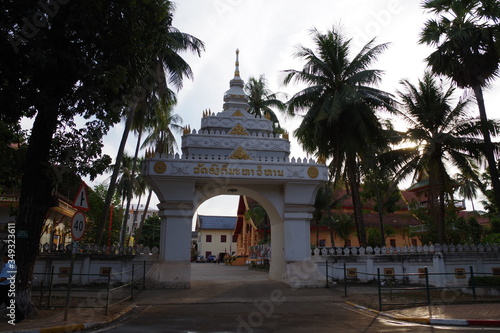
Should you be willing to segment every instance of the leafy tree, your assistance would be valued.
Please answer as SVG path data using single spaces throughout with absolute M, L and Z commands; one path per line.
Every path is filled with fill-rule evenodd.
M 312 222 L 316 224 L 317 228 L 316 242 L 316 246 L 319 246 L 319 226 L 328 226 L 330 233 L 330 239 L 332 246 L 335 246 L 334 231 L 336 226 L 336 222 L 333 216 L 334 216 L 332 209 L 338 208 L 348 195 L 346 194 L 339 197 L 337 196 L 332 183 L 328 182 L 321 187 L 318 191 L 315 199 L 313 215 Z
M 259 204 L 254 207 L 250 208 L 246 213 L 245 217 L 252 220 L 259 231 L 261 235 L 262 244 L 265 244 L 269 242 L 268 236 L 268 232 L 270 229 L 270 224 L 269 217 L 267 213 L 263 207 Z
M 378 228 L 369 228 L 367 229 L 367 233 L 368 245 L 374 247 L 378 246 L 381 247 L 386 245 L 385 241 L 387 237 L 391 237 L 395 235 L 396 235 L 396 231 L 389 225 L 384 225 L 386 226 L 382 229 Z M 384 230 L 384 235 L 383 237 L 380 230 Z M 383 239 L 382 243 L 381 239 Z
M 272 108 L 276 108 L 281 111 L 286 111 L 286 104 L 279 99 L 281 94 L 285 98 L 286 95 L 279 93 L 273 93 L 267 86 L 267 81 L 264 75 L 262 75 L 257 79 L 251 76 L 245 86 L 245 91 L 249 97 L 249 108 L 248 112 L 255 115 L 255 117 L 260 117 L 264 116 L 269 118 L 273 124 L 273 130 L 274 134 L 283 133 L 276 114 L 275 113 Z
M 80 242 L 83 244 L 90 244 L 92 245 L 96 243 L 97 230 L 98 226 L 96 222 L 100 216 L 101 212 L 104 207 L 104 199 L 107 192 L 107 188 L 103 183 L 95 186 L 93 190 L 88 191 L 88 197 L 90 209 L 86 214 L 86 229 L 83 237 Z M 113 210 L 111 225 L 111 234 L 108 226 L 106 226 L 106 233 L 105 231 L 106 239 L 110 245 L 117 244 L 119 240 L 120 228 L 120 222 L 123 218 L 123 209 L 120 208 L 120 200 L 118 196 L 116 196 L 111 209 Z
M 292 81 L 304 83 L 307 87 L 292 96 L 288 104 L 290 113 L 305 112 L 303 119 L 295 134 L 299 142 L 306 151 L 326 159 L 332 158 L 329 168 L 336 183 L 346 175 L 354 206 L 354 216 L 360 245 L 366 246 L 366 234 L 359 191 L 360 183 L 359 167 L 362 157 L 369 147 L 387 147 L 387 140 L 382 133 L 382 126 L 375 113 L 376 109 L 392 110 L 392 95 L 374 87 L 381 81 L 382 72 L 369 67 L 386 48 L 387 44 L 373 45 L 373 40 L 368 43 L 353 58 L 349 60 L 350 42 L 337 29 L 333 28 L 324 34 L 315 29 L 311 33 L 317 50 L 300 46 L 295 56 L 304 60 L 305 64 L 302 70 L 285 70 L 284 84 L 289 85 Z
M 390 175 L 390 169 L 384 166 L 381 161 L 376 161 L 374 162 L 365 164 L 365 168 L 368 167 L 364 172 L 363 190 L 361 193 L 361 197 L 365 202 L 371 200 L 375 202 L 373 209 L 378 212 L 380 229 L 378 233 L 380 237 L 378 242 L 381 246 L 385 246 L 386 232 L 384 226 L 383 216 L 394 212 L 399 208 L 397 204 L 401 199 L 401 194 L 394 179 L 393 175 Z M 371 244 L 369 240 L 367 244 Z
M 355 230 L 355 225 L 354 220 L 352 215 L 346 214 L 336 214 L 332 217 L 335 221 L 335 230 L 337 234 L 337 236 L 343 240 L 344 240 L 344 247 L 348 247 L 348 240 Z
M 11 124 L 0 122 L 0 155 L 5 163 L 0 163 L 0 193 L 6 190 L 16 189 L 20 187 L 20 180 L 22 175 L 22 171 L 27 148 L 26 141 L 26 133 L 20 129 L 19 124 Z
M 486 111 L 483 94 L 483 89 L 499 74 L 500 48 L 500 3 L 496 0 L 424 0 L 423 7 L 439 17 L 428 20 L 421 34 L 420 42 L 437 48 L 426 59 L 433 72 L 451 78 L 459 87 L 470 88 L 474 91 L 481 121 L 481 129 L 484 140 L 484 152 L 487 159 L 492 182 L 495 206 L 500 207 L 500 180 Z
M 171 86 L 178 90 L 182 88 L 183 80 L 185 77 L 192 78 L 193 74 L 190 67 L 178 53 L 189 50 L 199 55 L 204 48 L 203 42 L 195 37 L 181 32 L 172 25 L 173 16 L 175 5 L 170 1 L 163 1 L 167 9 L 167 14 L 164 18 L 166 22 L 166 30 L 162 41 L 157 41 L 154 43 L 161 43 L 162 47 L 155 50 L 154 57 L 144 64 L 149 67 L 151 75 L 148 78 L 148 84 L 143 86 L 142 94 L 131 103 L 129 109 L 124 115 L 126 120 L 123 134 L 117 154 L 115 166 L 111 177 L 110 186 L 105 201 L 106 206 L 110 205 L 114 192 L 114 188 L 129 132 L 134 129 L 141 132 L 146 122 L 140 115 L 136 116 L 136 112 L 140 114 L 144 112 L 148 113 L 152 106 L 158 103 L 176 103 L 176 98 L 175 94 L 169 87 Z M 102 229 L 107 217 L 107 210 L 104 210 L 99 223 Z M 102 235 L 103 234 L 99 234 L 97 240 L 100 244 Z
M 152 215 L 146 219 L 142 229 L 142 233 L 138 239 L 138 243 L 143 244 L 141 245 L 152 247 L 157 246 L 155 247 L 160 247 L 160 237 L 161 221 L 160 217 L 156 215 Z
M 104 171 L 110 161 L 110 157 L 102 156 L 102 138 L 113 124 L 119 121 L 125 106 L 132 104 L 133 99 L 140 98 L 141 90 L 147 83 L 150 66 L 169 44 L 168 35 L 171 16 L 171 5 L 169 1 L 157 0 L 145 1 L 119 0 L 75 0 L 68 2 L 52 2 L 53 6 L 50 10 L 41 8 L 40 2 L 7 0 L 2 2 L 0 14 L 0 67 L 1 77 L 0 104 L 9 106 L 0 115 L 0 121 L 15 126 L 23 116 L 35 118 L 28 144 L 22 179 L 21 196 L 17 221 L 17 232 L 27 236 L 17 238 L 18 283 L 15 288 L 19 306 L 28 314 L 34 309 L 30 300 L 30 292 L 34 263 L 38 252 L 40 235 L 54 185 L 60 175 L 54 175 L 53 163 L 81 175 L 89 174 L 91 178 Z M 80 129 L 75 120 L 79 115 L 86 122 Z M 43 15 L 42 10 L 50 11 Z
M 407 80 L 401 81 L 405 88 L 405 92 L 399 92 L 399 96 L 402 100 L 403 108 L 399 113 L 409 126 L 406 139 L 417 144 L 413 147 L 397 149 L 391 153 L 395 166 L 399 167 L 399 175 L 401 179 L 413 173 L 413 180 L 429 179 L 429 186 L 428 207 L 432 223 L 437 226 L 438 243 L 446 243 L 445 213 L 447 193 L 449 198 L 454 190 L 454 184 L 451 179 L 449 169 L 451 165 L 459 169 L 462 173 L 474 176 L 474 167 L 483 155 L 483 145 L 484 141 L 479 138 L 481 124 L 479 120 L 470 117 L 467 108 L 468 100 L 460 100 L 455 107 L 450 105 L 454 89 L 450 87 L 446 89 L 438 84 L 432 74 L 426 73 L 416 87 Z M 490 127 L 495 133 L 499 129 L 498 124 L 490 122 Z

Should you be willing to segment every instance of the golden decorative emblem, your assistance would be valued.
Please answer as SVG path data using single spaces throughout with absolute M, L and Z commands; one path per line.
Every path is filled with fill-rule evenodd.
M 228 134 L 231 135 L 250 135 L 248 131 L 239 123 L 237 125 L 232 128 Z
M 312 166 L 310 168 L 309 166 L 307 173 L 310 178 L 314 178 L 318 177 L 319 173 L 318 169 L 316 167 Z
M 240 146 L 237 147 L 228 158 L 229 159 L 234 159 L 247 160 L 252 159 L 250 155 L 247 153 L 245 149 Z
M 158 174 L 163 174 L 167 169 L 167 165 L 163 162 L 159 161 L 154 164 L 154 171 Z
M 233 116 L 243 116 L 242 112 L 240 110 L 236 110 L 232 115 Z

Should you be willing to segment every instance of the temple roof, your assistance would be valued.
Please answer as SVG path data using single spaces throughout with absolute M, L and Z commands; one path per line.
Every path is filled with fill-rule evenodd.
M 203 111 L 203 117 L 201 121 L 201 128 L 197 131 L 186 127 L 182 140 L 182 152 L 187 156 L 217 156 L 217 159 L 256 160 L 270 158 L 284 162 L 290 155 L 290 144 L 287 134 L 283 137 L 273 134 L 273 124 L 271 120 L 249 113 L 249 98 L 244 89 L 244 81 L 240 78 L 239 61 L 239 51 L 236 49 L 236 56 L 234 76 L 229 83 L 229 88 L 224 95 L 223 111 L 217 113 L 207 110 Z
M 220 216 L 214 216 L 198 215 L 199 223 L 199 229 L 209 229 L 230 230 L 234 230 L 237 218 L 236 217 Z

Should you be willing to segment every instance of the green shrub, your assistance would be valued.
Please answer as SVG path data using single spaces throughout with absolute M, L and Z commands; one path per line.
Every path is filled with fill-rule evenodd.
M 478 277 L 474 277 L 475 282 L 475 286 L 481 286 L 496 287 L 500 287 L 500 276 L 476 276 Z M 472 279 L 469 279 L 469 286 L 472 286 Z

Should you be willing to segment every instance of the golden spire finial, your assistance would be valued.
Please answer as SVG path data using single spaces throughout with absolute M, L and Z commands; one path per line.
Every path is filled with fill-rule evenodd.
M 239 64 L 239 49 L 236 49 L 236 54 L 235 71 L 235 77 L 240 77 Z

